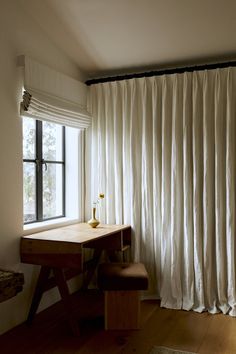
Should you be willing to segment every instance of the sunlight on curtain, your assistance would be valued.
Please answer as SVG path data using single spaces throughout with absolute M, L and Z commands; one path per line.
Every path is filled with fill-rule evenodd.
M 236 180 L 235 167 L 236 69 L 230 68 L 137 79 L 93 85 L 90 89 L 90 107 L 93 117 L 92 126 L 90 130 L 91 154 L 87 168 L 91 173 L 91 201 L 101 190 L 106 196 L 100 217 L 104 223 L 130 223 L 134 230 L 133 251 L 134 259 L 143 261 L 147 267 L 150 277 L 150 294 L 159 296 L 163 307 L 200 311 L 207 310 L 213 313 L 220 311 L 236 316 L 235 257 L 235 186 Z

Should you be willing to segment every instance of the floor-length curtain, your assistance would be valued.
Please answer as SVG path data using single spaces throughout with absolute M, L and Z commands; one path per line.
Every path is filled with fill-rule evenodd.
M 133 252 L 134 259 L 143 261 L 148 269 L 150 280 L 150 294 L 160 297 L 162 306 L 173 308 L 193 309 L 199 311 L 207 310 L 213 313 L 220 311 L 236 316 L 236 289 L 235 285 L 236 249 L 235 215 L 236 155 L 235 147 L 236 125 L 236 70 L 232 68 L 136 79 L 91 85 L 89 105 L 94 118 L 87 142 L 87 182 L 87 193 L 90 204 L 99 192 L 105 192 L 105 200 L 100 212 L 101 221 L 109 223 L 130 223 L 134 229 Z

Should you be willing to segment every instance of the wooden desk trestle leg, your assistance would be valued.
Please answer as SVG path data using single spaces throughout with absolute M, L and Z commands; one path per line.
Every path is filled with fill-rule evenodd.
M 46 266 L 42 266 L 40 270 L 40 271 L 35 289 L 31 305 L 28 316 L 27 320 L 27 324 L 31 324 L 38 308 L 40 302 L 43 294 L 45 290 L 45 286 L 47 282 L 48 278 L 50 274 L 51 268 Z
M 75 336 L 79 336 L 79 328 L 76 320 L 73 315 L 73 310 L 71 306 L 70 297 L 65 275 L 62 268 L 53 268 L 45 266 L 42 266 L 39 275 L 31 305 L 27 320 L 27 324 L 31 324 L 35 315 L 42 297 L 43 293 L 47 290 L 55 286 L 57 286 L 64 306 L 67 314 L 68 321 L 70 325 L 72 332 Z M 52 269 L 55 278 L 48 278 Z
M 53 268 L 53 270 L 56 281 L 61 297 L 63 303 L 66 310 L 69 324 L 74 335 L 74 336 L 78 336 L 79 334 L 79 327 L 77 322 L 73 314 L 73 310 L 71 306 L 69 290 L 67 284 L 64 273 L 63 274 L 63 269 L 59 268 Z
M 94 249 L 93 256 L 93 257 L 91 260 L 84 264 L 84 268 L 85 267 L 87 271 L 84 275 L 82 287 L 82 290 L 86 290 L 97 268 L 102 252 L 102 250 L 98 249 Z

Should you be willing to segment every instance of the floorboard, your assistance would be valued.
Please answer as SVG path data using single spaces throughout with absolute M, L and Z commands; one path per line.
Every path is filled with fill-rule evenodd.
M 236 318 L 221 314 L 212 315 L 207 313 L 197 314 L 199 313 L 160 308 L 158 301 L 150 300 L 141 302 L 141 329 L 133 331 L 105 331 L 103 313 L 103 293 L 89 290 L 75 294 L 71 298 L 74 311 L 78 320 L 81 332 L 79 337 L 72 336 L 66 320 L 66 316 L 63 306 L 60 302 L 38 314 L 31 326 L 23 324 L 0 336 L 0 354 L 91 354 L 95 353 L 108 354 L 148 354 L 154 345 L 158 345 L 203 354 L 236 354 Z

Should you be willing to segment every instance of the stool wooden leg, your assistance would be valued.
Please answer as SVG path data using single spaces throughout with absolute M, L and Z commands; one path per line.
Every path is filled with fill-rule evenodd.
M 125 329 L 138 329 L 140 325 L 140 297 L 139 291 L 135 290 L 136 291 L 105 291 L 105 329 L 109 330 L 110 329 L 122 330 Z

